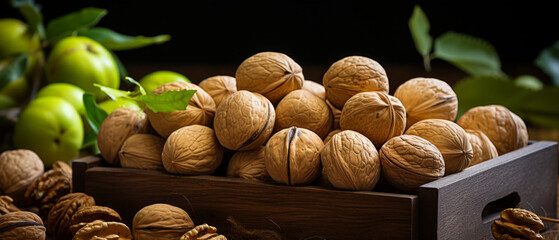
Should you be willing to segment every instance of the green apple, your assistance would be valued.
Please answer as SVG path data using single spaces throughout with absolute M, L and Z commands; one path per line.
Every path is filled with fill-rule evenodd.
M 75 85 L 67 83 L 51 83 L 44 87 L 39 90 L 36 96 L 36 98 L 51 96 L 61 97 L 70 103 L 77 110 L 79 114 L 83 116 L 85 112 L 83 101 L 84 90 L 80 88 Z
M 39 36 L 38 33 L 32 34 L 27 24 L 17 19 L 9 18 L 0 19 L 0 59 L 19 53 L 27 53 L 29 57 L 29 61 L 26 74 L 30 79 L 37 67 L 38 60 L 43 57 L 43 53 Z
M 119 74 L 117 65 L 110 52 L 97 42 L 87 37 L 75 36 L 71 36 L 63 39 L 55 45 L 48 57 L 46 64 L 46 74 L 48 82 L 62 82 L 74 84 L 87 92 L 92 92 L 98 101 L 105 99 L 106 95 L 98 88 L 92 84 L 96 83 L 107 87 L 119 89 L 120 83 Z
M 137 109 L 139 111 L 143 109 L 140 106 L 136 101 L 128 99 L 122 98 L 117 98 L 116 100 L 112 100 L 110 99 L 103 102 L 99 103 L 99 106 L 109 114 L 118 108 L 126 107 L 129 108 Z
M 32 150 L 38 154 L 43 161 L 46 167 L 51 166 L 55 161 L 59 160 L 68 162 L 77 156 L 82 145 L 84 133 L 82 121 L 78 113 L 71 104 L 62 98 L 58 97 L 42 97 L 34 100 L 23 110 L 15 127 L 13 139 L 16 148 Z
M 190 83 L 189 79 L 183 75 L 172 71 L 167 71 L 161 70 L 163 71 L 156 71 L 146 75 L 142 78 L 141 78 L 139 82 L 142 87 L 144 88 L 147 93 L 151 93 L 154 90 L 161 85 L 165 83 L 177 81 L 181 81 Z
M 17 106 L 19 103 L 23 102 L 28 94 L 28 83 L 24 75 L 17 80 L 10 83 L 0 90 L 0 109 L 5 109 Z M 9 61 L 0 61 L 0 71 L 8 65 Z

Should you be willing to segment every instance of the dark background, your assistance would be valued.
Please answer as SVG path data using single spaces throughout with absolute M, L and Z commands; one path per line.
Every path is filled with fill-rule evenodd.
M 345 56 L 360 55 L 375 59 L 389 70 L 393 71 L 422 71 L 422 59 L 416 51 L 408 29 L 407 22 L 417 1 L 321 1 L 317 0 L 295 1 L 136 1 L 129 0 L 74 1 L 39 1 L 46 21 L 66 13 L 90 6 L 108 9 L 108 14 L 97 24 L 124 34 L 151 36 L 161 34 L 171 34 L 172 40 L 166 43 L 141 49 L 116 52 L 128 68 L 138 75 L 164 67 L 174 70 L 190 65 L 189 71 L 198 71 L 201 66 L 214 70 L 206 74 L 234 74 L 234 69 L 246 58 L 260 51 L 276 51 L 285 53 L 296 61 L 315 78 L 319 78 L 329 65 Z M 475 1 L 428 1 L 419 3 L 429 18 L 431 25 L 431 35 L 436 37 L 450 30 L 483 38 L 493 44 L 500 55 L 504 70 L 516 73 L 523 69 L 537 75 L 542 73 L 532 67 L 534 60 L 542 49 L 559 40 L 558 21 L 555 8 L 551 6 L 553 1 L 542 2 L 510 1 L 499 3 Z M 0 6 L 0 17 L 20 17 L 19 13 L 10 8 L 8 1 L 4 0 Z M 448 67 L 443 61 L 434 60 L 434 71 Z

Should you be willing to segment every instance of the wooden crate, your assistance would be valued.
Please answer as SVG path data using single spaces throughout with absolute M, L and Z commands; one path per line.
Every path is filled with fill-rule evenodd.
M 280 232 L 290 239 L 482 239 L 491 239 L 490 224 L 499 217 L 498 213 L 504 208 L 520 206 L 549 217 L 556 217 L 558 148 L 555 142 L 538 141 L 532 142 L 526 147 L 506 154 L 435 181 L 422 185 L 417 193 L 408 193 L 369 191 L 342 191 L 313 186 L 286 186 L 218 176 L 180 176 L 159 171 L 106 167 L 97 155 L 73 161 L 74 191 L 84 192 L 94 197 L 97 204 L 112 207 L 122 215 L 124 222 L 131 226 L 134 214 L 143 207 L 150 204 L 164 202 L 180 207 L 186 210 L 197 224 L 208 223 L 217 226 L 221 233 L 227 234 L 230 230 L 227 218 L 232 217 L 245 227 L 251 229 L 270 229 Z

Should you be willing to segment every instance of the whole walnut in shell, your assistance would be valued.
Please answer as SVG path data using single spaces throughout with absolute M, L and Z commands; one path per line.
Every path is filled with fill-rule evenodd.
M 313 131 L 321 138 L 325 138 L 327 134 L 331 131 L 333 124 L 333 116 L 330 109 L 324 100 L 304 90 L 295 90 L 284 97 L 278 104 L 275 109 L 276 114 L 275 127 L 275 131 L 277 131 L 294 126 L 307 129 Z
M 326 104 L 329 106 L 334 118 L 334 120 L 333 129 L 340 129 L 340 120 L 342 111 L 336 108 L 327 100 L 326 99 Z
M 46 230 L 40 217 L 34 213 L 26 211 L 19 211 L 17 212 L 11 212 L 0 216 L 0 239 L 5 240 L 42 240 L 46 239 Z
M 305 80 L 304 83 L 302 90 L 303 90 L 307 91 L 320 98 L 323 100 L 326 100 L 326 95 L 324 86 L 320 83 L 318 83 L 314 81 L 309 80 Z
M 186 89 L 192 90 L 196 90 L 196 93 L 192 96 L 186 109 L 184 110 L 177 110 L 170 112 L 154 112 L 146 106 L 145 111 L 150 121 L 152 126 L 159 135 L 166 138 L 174 131 L 182 127 L 196 124 L 200 125 L 211 126 L 212 125 L 216 109 L 216 105 L 212 97 L 208 93 L 198 86 L 194 84 L 180 81 L 165 83 L 154 90 L 151 94 L 159 95 L 167 91 L 178 91 Z
M 460 126 L 453 122 L 441 119 L 427 119 L 418 122 L 411 126 L 405 133 L 409 135 L 415 135 L 425 139 L 435 145 L 442 154 L 445 164 L 445 173 L 446 175 L 462 171 L 464 169 L 469 165 L 473 157 L 473 150 L 466 133 Z
M 133 219 L 133 231 L 134 239 L 139 240 L 158 240 L 179 239 L 184 234 L 190 230 L 195 226 L 187 212 L 180 208 L 167 204 L 160 203 L 149 205 L 143 208 L 136 213 Z
M 285 95 L 294 90 L 301 89 L 304 83 L 304 77 L 300 66 L 288 56 L 282 53 L 272 52 L 260 52 L 248 58 L 241 63 L 235 74 L 237 90 L 246 90 L 258 93 L 269 99 L 274 104 L 281 100 Z
M 434 78 L 428 78 L 419 77 L 408 80 L 397 88 L 394 94 L 395 97 L 399 99 L 405 108 L 407 116 L 406 121 L 407 125 L 406 128 L 421 120 L 428 119 L 443 119 L 451 121 L 455 121 L 458 110 L 458 102 L 457 97 L 451 86 L 441 80 Z
M 365 136 L 357 132 L 350 130 L 346 130 L 334 135 L 325 145 L 321 153 L 321 160 L 323 167 L 323 172 L 333 187 L 341 189 L 358 190 L 372 190 L 376 185 L 380 177 L 381 171 L 381 165 L 378 153 L 372 142 Z
M 365 92 L 359 93 L 350 98 L 344 106 L 340 119 L 340 126 L 342 130 L 354 130 L 364 135 L 370 139 L 374 145 L 380 147 L 385 142 L 393 137 L 401 135 L 404 132 L 406 124 L 406 112 L 404 107 L 397 98 L 391 96 L 383 92 L 376 91 L 374 92 Z
M 339 109 L 343 108 L 346 101 L 354 95 L 361 92 L 378 91 L 388 93 L 389 89 L 389 82 L 385 70 L 379 63 L 372 59 L 360 56 L 350 56 L 339 60 L 330 66 L 330 67 L 323 76 L 323 85 L 326 90 L 326 98 L 331 102 L 333 106 Z
M 124 223 L 116 222 L 108 222 L 98 220 L 88 223 L 77 231 L 73 239 L 74 240 L 89 240 L 93 239 L 98 240 L 128 240 L 132 239 L 132 235 L 129 228 Z
M 236 84 L 236 80 L 234 77 L 223 75 L 219 75 L 211 77 L 205 79 L 198 84 L 198 86 L 206 91 L 212 97 L 217 107 L 224 99 L 237 91 Z
M 265 146 L 260 146 L 260 147 L 249 151 L 245 151 L 235 152 L 231 158 L 228 164 L 227 171 L 227 177 L 236 177 L 251 180 L 269 181 L 271 179 L 266 169 L 264 159 Z
M 470 166 L 489 160 L 498 156 L 498 152 L 494 145 L 491 141 L 483 132 L 476 130 L 469 129 L 465 129 L 469 141 L 472 146 L 473 152 L 473 156 L 472 160 L 469 165 Z
M 165 139 L 155 135 L 149 134 L 136 134 L 129 137 L 123 144 L 119 153 L 120 165 L 125 168 L 133 168 L 153 170 L 162 170 L 164 169 L 161 156 L 165 142 Z
M 52 168 L 46 172 L 40 177 L 35 180 L 27 189 L 24 196 L 35 206 L 39 206 L 39 214 L 42 219 L 47 219 L 49 212 L 59 199 L 72 191 L 72 172 L 68 172 L 68 170 L 59 168 Z
M 26 189 L 32 184 L 34 180 L 40 177 L 44 171 L 44 166 L 42 161 L 37 154 L 30 150 L 22 149 L 12 150 L 5 151 L 0 154 L 0 194 L 5 194 L 11 197 L 16 205 L 26 205 L 26 200 L 24 196 Z
M 120 165 L 118 157 L 118 153 L 122 145 L 127 138 L 134 134 L 141 133 L 145 133 L 151 131 L 150 124 L 144 112 L 142 112 L 132 108 L 118 108 L 107 116 L 100 126 L 97 138 L 98 146 L 102 156 L 109 164 L 116 166 Z
M 240 151 L 252 150 L 264 144 L 269 138 L 273 132 L 275 120 L 275 111 L 273 106 L 269 100 L 258 93 L 254 93 L 244 90 L 240 90 L 223 101 L 217 109 L 214 124 L 215 133 L 220 144 L 226 148 L 233 150 Z
M 266 144 L 265 155 L 265 164 L 268 172 L 274 181 L 288 185 L 303 185 L 308 184 L 315 180 L 320 174 L 320 169 L 321 165 L 320 158 L 320 154 L 323 147 L 323 143 L 320 137 L 312 131 L 302 128 L 293 127 L 281 130 L 273 135 Z
M 489 105 L 487 106 L 481 106 L 472 108 L 465 113 L 458 119 L 457 123 L 465 129 L 469 129 L 478 130 L 484 133 L 491 141 L 495 146 L 500 156 L 501 155 L 526 146 L 528 142 L 528 134 L 526 126 L 523 120 L 504 106 L 496 105 Z
M 407 191 L 413 191 L 423 184 L 443 177 L 445 172 L 445 164 L 441 152 L 430 142 L 420 137 L 412 135 L 401 135 L 388 140 L 382 147 L 379 153 L 382 167 L 382 173 L 384 177 L 390 184 L 399 189 Z
M 212 129 L 208 127 L 200 125 L 190 125 L 179 129 L 173 132 L 166 141 L 162 153 L 162 160 L 164 168 L 170 173 L 174 173 L 190 175 L 212 174 L 222 162 L 223 154 L 223 149 L 220 145 Z
M 54 235 L 59 239 L 63 240 L 68 239 L 72 239 L 72 232 L 70 231 L 71 221 L 74 214 L 81 208 L 95 205 L 95 200 L 90 196 L 86 194 L 82 193 L 70 193 L 60 198 L 50 211 L 48 215 L 47 222 L 47 230 L 50 234 Z

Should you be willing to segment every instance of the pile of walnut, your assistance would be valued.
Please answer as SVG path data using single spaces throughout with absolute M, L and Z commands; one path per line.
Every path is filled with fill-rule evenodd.
M 501 212 L 500 216 L 501 218 L 492 223 L 491 228 L 492 234 L 496 240 L 522 239 L 537 240 L 543 240 L 544 238 L 540 233 L 545 227 L 543 222 L 538 215 L 530 211 L 519 208 L 507 208 Z
M 325 73 L 321 84 L 304 79 L 301 66 L 285 54 L 273 52 L 261 52 L 248 58 L 240 64 L 234 76 L 213 76 L 197 84 L 181 82 L 167 83 L 154 90 L 153 95 L 172 90 L 193 89 L 198 90 L 185 110 L 155 113 L 148 108 L 143 112 L 125 108 L 117 109 L 106 118 L 99 129 L 98 144 L 103 158 L 112 165 L 133 168 L 159 170 L 171 173 L 189 175 L 213 174 L 221 164 L 228 164 L 227 176 L 292 185 L 318 184 L 340 189 L 361 190 L 373 190 L 382 175 L 393 186 L 404 191 L 414 191 L 422 184 L 462 170 L 469 166 L 485 161 L 527 145 L 528 137 L 525 124 L 519 117 L 504 107 L 495 105 L 472 108 L 456 121 L 458 106 L 456 94 L 446 82 L 432 78 L 414 78 L 407 81 L 395 90 L 394 96 L 389 95 L 389 82 L 385 71 L 379 63 L 366 57 L 350 56 L 335 62 Z M 236 151 L 229 162 L 222 163 L 225 149 Z

